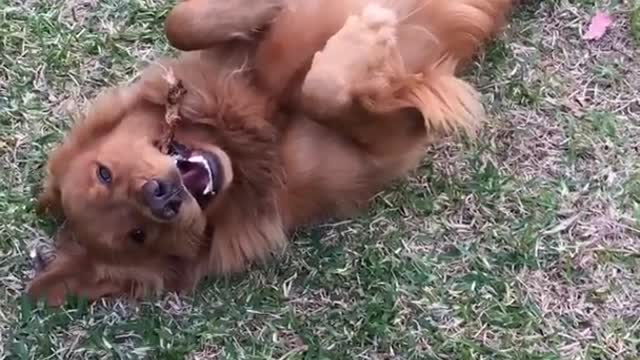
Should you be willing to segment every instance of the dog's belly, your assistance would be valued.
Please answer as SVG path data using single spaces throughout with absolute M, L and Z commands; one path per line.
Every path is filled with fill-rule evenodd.
M 345 216 L 368 199 L 375 186 L 375 181 L 369 177 L 376 167 L 375 160 L 361 148 L 332 130 L 302 116 L 295 119 L 287 131 L 282 144 L 281 151 L 287 177 L 286 186 L 280 197 L 281 210 L 287 229 L 318 221 L 329 216 Z

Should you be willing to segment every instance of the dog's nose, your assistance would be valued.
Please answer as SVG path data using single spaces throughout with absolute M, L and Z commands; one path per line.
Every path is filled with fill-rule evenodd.
M 178 214 L 180 206 L 182 202 L 180 184 L 177 183 L 159 179 L 153 179 L 146 182 L 142 188 L 143 197 L 147 205 L 150 209 L 153 215 L 161 219 L 170 220 Z

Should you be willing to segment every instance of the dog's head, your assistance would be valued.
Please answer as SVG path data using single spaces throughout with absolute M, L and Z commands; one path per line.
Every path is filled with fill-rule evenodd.
M 169 85 L 162 76 L 167 67 L 153 65 L 133 85 L 113 89 L 98 97 L 83 120 L 76 124 L 49 158 L 44 188 L 39 198 L 39 207 L 64 219 L 67 229 L 60 242 L 72 242 L 89 261 L 92 272 L 100 279 L 138 279 L 151 276 L 166 284 L 178 276 L 177 264 L 196 264 L 210 246 L 212 234 L 218 223 L 230 223 L 228 216 L 240 216 L 237 209 L 241 207 L 255 211 L 260 205 L 261 199 L 270 198 L 260 189 L 273 189 L 278 167 L 268 165 L 277 157 L 274 133 L 265 118 L 267 101 L 242 80 L 230 81 L 227 73 L 194 56 L 167 64 L 184 80 L 187 92 L 180 106 L 181 119 L 168 153 L 161 152 L 158 143 L 164 135 L 165 103 Z
M 55 150 L 49 161 L 46 186 L 40 197 L 41 206 L 64 216 L 76 241 L 94 250 L 95 255 L 107 262 L 127 263 L 129 259 L 136 261 L 151 251 L 169 256 L 192 258 L 196 256 L 205 224 L 203 208 L 232 176 L 228 156 L 216 146 L 190 150 L 174 142 L 170 154 L 161 153 L 157 144 L 162 136 L 163 108 L 141 99 L 134 89 L 120 89 L 101 95 L 84 121 L 73 129 L 63 144 Z M 175 237 L 180 237 L 180 242 L 175 241 Z

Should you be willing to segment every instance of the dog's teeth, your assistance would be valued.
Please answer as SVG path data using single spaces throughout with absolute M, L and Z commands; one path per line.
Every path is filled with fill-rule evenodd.
M 196 162 L 202 164 L 205 168 L 208 174 L 208 181 L 207 185 L 204 190 L 203 189 L 202 195 L 206 195 L 214 193 L 213 192 L 213 174 L 208 162 L 207 162 L 205 158 L 200 155 L 196 155 L 189 158 L 188 161 L 192 162 Z
M 203 191 L 203 195 L 210 195 L 208 194 L 214 195 L 213 186 L 213 180 L 212 176 L 209 176 L 209 180 L 207 184 L 207 185 Z

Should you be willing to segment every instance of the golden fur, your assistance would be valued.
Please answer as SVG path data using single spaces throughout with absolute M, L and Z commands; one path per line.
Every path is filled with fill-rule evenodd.
M 68 293 L 95 299 L 108 294 L 142 296 L 153 290 L 191 290 L 203 276 L 243 271 L 249 264 L 266 260 L 285 247 L 287 234 L 299 226 L 334 217 L 348 216 L 366 204 L 371 196 L 393 180 L 403 176 L 418 164 L 426 144 L 458 129 L 472 132 L 484 115 L 476 91 L 455 73 L 500 28 L 511 5 L 511 0 L 233 0 L 187 0 L 176 5 L 165 22 L 169 42 L 185 52 L 175 59 L 165 59 L 148 67 L 134 83 L 108 90 L 95 100 L 83 121 L 76 124 L 48 161 L 45 185 L 39 200 L 42 209 L 60 217 L 65 222 L 57 238 L 57 257 L 29 284 L 29 293 L 58 305 Z M 349 85 L 350 100 L 338 103 L 304 82 L 315 55 L 345 23 L 346 19 L 374 2 L 394 11 L 398 19 L 395 53 L 367 82 Z M 176 165 L 155 147 L 161 135 L 168 84 L 163 77 L 169 67 L 188 89 L 179 111 L 183 119 L 175 134 L 179 142 L 215 155 L 220 164 L 222 183 L 213 200 L 200 207 L 193 196 L 187 196 L 174 220 L 159 220 L 141 200 L 141 187 L 152 178 L 176 179 Z M 107 185 L 96 180 L 96 167 L 105 165 L 114 176 Z M 144 229 L 144 241 L 132 241 L 131 229 Z

